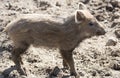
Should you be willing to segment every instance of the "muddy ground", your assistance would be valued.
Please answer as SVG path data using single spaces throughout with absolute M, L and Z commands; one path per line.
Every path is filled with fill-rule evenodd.
M 54 69 L 57 71 L 52 71 L 58 75 L 58 77 L 51 77 L 54 78 L 73 78 L 75 77 L 66 76 L 70 74 L 68 70 L 62 70 L 63 66 L 62 65 L 62 59 L 59 53 L 58 54 L 58 49 L 54 49 L 36 48 L 31 46 L 27 52 L 23 55 L 24 67 L 26 67 L 28 72 L 27 71 L 28 75 L 27 77 L 21 76 L 15 70 L 8 75 L 4 74 L 3 73 L 4 70 L 14 66 L 14 63 L 10 60 L 11 56 L 10 52 L 9 51 L 11 48 L 11 42 L 8 36 L 6 33 L 2 33 L 2 31 L 7 24 L 14 19 L 15 19 L 23 14 L 31 14 L 35 13 L 40 14 L 47 14 L 52 15 L 61 16 L 65 17 L 75 12 L 78 8 L 78 6 L 79 2 L 83 2 L 89 9 L 92 14 L 103 24 L 105 29 L 107 33 L 105 35 L 97 37 L 93 37 L 89 39 L 84 40 L 73 52 L 75 61 L 75 66 L 78 72 L 81 77 L 79 78 L 120 78 L 120 27 L 120 0 L 74 0 L 70 2 L 68 2 L 65 0 L 0 0 L 0 78 L 49 78 L 50 72 Z

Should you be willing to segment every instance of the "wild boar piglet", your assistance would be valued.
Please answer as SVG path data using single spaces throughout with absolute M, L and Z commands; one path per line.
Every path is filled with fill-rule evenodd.
M 87 38 L 89 38 L 96 35 L 97 36 L 106 34 L 105 33 L 105 29 L 104 31 L 103 27 L 89 11 L 85 9 L 86 10 L 78 10 L 74 13 L 76 14 L 71 15 L 64 19 L 60 18 L 54 18 L 54 16 L 49 16 L 51 15 L 46 16 L 44 15 L 40 15 L 30 14 L 20 18 L 16 19 L 10 23 L 9 23 L 5 29 L 5 30 L 8 34 L 10 38 L 13 42 L 14 47 L 13 48 L 12 55 L 12 59 L 15 64 L 16 67 L 18 72 L 22 75 L 26 75 L 26 73 L 24 69 L 22 68 L 21 64 L 23 64 L 21 56 L 29 47 L 31 45 L 38 47 L 44 46 L 45 47 L 52 47 L 59 48 L 60 51 L 59 52 L 61 55 L 63 59 L 63 66 L 65 67 L 69 67 L 70 69 L 70 74 L 76 76 L 76 78 L 78 77 L 78 75 L 75 69 L 74 62 L 72 54 L 73 51 L 79 44 L 83 40 Z

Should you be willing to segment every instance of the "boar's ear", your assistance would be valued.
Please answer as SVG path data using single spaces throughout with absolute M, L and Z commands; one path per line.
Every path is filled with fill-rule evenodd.
M 83 12 L 81 10 L 77 10 L 75 14 L 75 21 L 76 23 L 80 23 L 85 20 L 85 16 Z

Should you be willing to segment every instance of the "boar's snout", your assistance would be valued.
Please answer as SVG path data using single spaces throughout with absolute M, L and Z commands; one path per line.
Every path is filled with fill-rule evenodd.
M 106 33 L 104 29 L 102 28 L 101 28 L 97 30 L 96 33 L 98 35 L 104 35 Z

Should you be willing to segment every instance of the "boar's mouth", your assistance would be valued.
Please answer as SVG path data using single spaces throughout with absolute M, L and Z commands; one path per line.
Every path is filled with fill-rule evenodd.
M 97 32 L 96 30 L 96 35 L 100 36 L 98 35 L 104 35 L 106 33 L 105 30 L 98 30 Z

